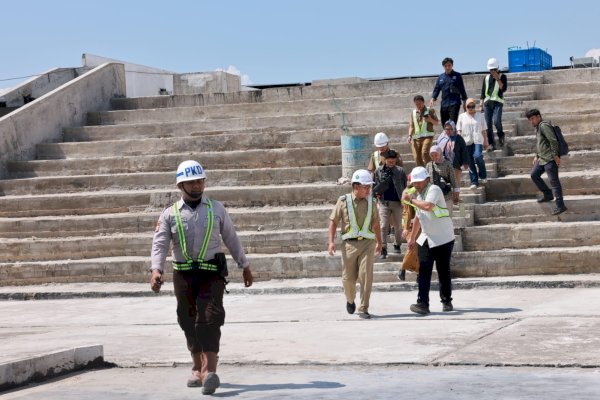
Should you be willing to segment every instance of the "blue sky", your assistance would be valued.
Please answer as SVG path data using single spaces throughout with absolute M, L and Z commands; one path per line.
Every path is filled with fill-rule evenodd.
M 494 56 L 499 59 L 502 68 L 508 65 L 507 49 L 512 46 L 532 46 L 534 42 L 553 56 L 554 65 L 567 65 L 571 55 L 582 56 L 591 48 L 600 48 L 600 3 L 593 1 L 433 1 L 396 1 L 314 0 L 294 1 L 288 0 L 170 1 L 138 0 L 64 1 L 23 1 L 4 1 L 1 9 L 3 37 L 0 62 L 0 79 L 36 74 L 54 67 L 72 67 L 81 65 L 80 55 L 86 52 L 178 72 L 210 71 L 233 66 L 255 84 L 307 82 L 311 80 L 355 76 L 366 78 L 435 74 L 442 73 L 441 61 L 446 55 L 454 58 L 456 71 L 484 71 L 487 58 Z M 15 86 L 19 81 L 0 81 L 0 88 Z

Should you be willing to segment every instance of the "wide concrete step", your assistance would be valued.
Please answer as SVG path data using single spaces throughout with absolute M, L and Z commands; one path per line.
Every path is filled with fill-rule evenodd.
M 566 114 L 561 112 L 553 113 L 546 113 L 543 109 L 539 109 L 545 121 L 549 121 L 556 125 L 559 125 L 564 135 L 568 135 L 574 133 L 593 133 L 598 132 L 598 121 L 600 121 L 600 112 L 586 112 Z M 517 136 L 531 135 L 535 133 L 535 130 L 527 119 L 523 117 L 516 120 L 516 128 L 515 132 Z
M 114 174 L 45 176 L 34 178 L 26 178 L 0 181 L 0 192 L 4 195 L 24 195 L 32 193 L 54 194 L 105 190 L 129 190 L 163 188 L 175 184 L 175 175 L 173 171 L 163 172 L 118 173 Z M 286 168 L 254 168 L 215 170 L 207 171 L 208 177 L 212 185 L 225 186 L 237 186 L 266 185 L 275 182 L 282 185 L 287 184 L 324 182 L 336 182 L 342 175 L 342 165 L 331 165 L 329 166 L 313 166 Z
M 323 147 L 253 150 L 240 150 L 225 152 L 211 152 L 189 151 L 182 153 L 142 156 L 105 157 L 74 159 L 20 161 L 8 162 L 7 167 L 11 178 L 23 178 L 51 176 L 87 175 L 151 172 L 173 172 L 177 165 L 184 160 L 193 159 L 198 160 L 206 170 L 210 180 L 210 171 L 219 169 L 307 167 L 312 166 L 341 165 L 341 155 L 340 146 L 328 146 Z
M 529 223 L 538 223 L 556 221 L 600 221 L 600 195 L 575 195 L 573 196 L 565 196 L 564 198 L 568 211 L 557 216 L 551 215 L 551 210 L 554 205 L 553 203 L 538 203 L 532 195 L 530 199 L 523 200 L 490 202 L 483 204 L 478 204 L 473 206 L 474 221 L 476 225 L 510 224 Z
M 43 143 L 36 145 L 37 159 L 94 158 L 101 154 L 116 156 L 126 156 L 153 155 L 169 153 L 182 153 L 194 148 L 200 151 L 215 151 L 253 150 L 280 148 L 298 148 L 332 146 L 339 146 L 342 133 L 341 129 L 319 129 L 296 131 L 249 132 L 239 133 L 206 134 L 195 136 L 188 136 L 164 138 L 123 139 L 123 138 L 108 140 L 84 142 Z
M 596 262 L 600 254 L 600 245 L 590 246 L 544 248 L 528 249 L 507 249 L 491 251 L 455 252 L 452 257 L 452 272 L 454 277 L 475 277 L 584 273 L 600 273 L 600 265 Z M 96 259 L 6 263 L 0 263 L 0 285 L 31 284 L 69 282 L 88 282 L 93 281 L 112 282 L 147 282 L 149 278 L 147 270 L 149 266 L 148 257 L 105 257 Z M 332 257 L 323 252 L 284 253 L 255 255 L 249 258 L 256 280 L 298 278 L 337 277 L 341 275 L 341 262 L 339 253 Z M 384 276 L 388 279 L 395 279 L 393 273 L 402 267 L 398 262 L 375 263 L 375 273 L 388 272 Z M 241 272 L 233 266 L 230 270 L 230 278 L 239 280 Z M 167 280 L 171 280 L 171 270 L 168 259 L 165 267 Z M 235 264 L 230 259 L 230 266 Z
M 529 196 L 533 197 L 541 194 L 533 183 L 529 174 L 525 175 L 508 175 L 504 177 L 489 180 L 486 186 L 486 197 L 487 201 L 519 199 Z M 564 195 L 573 195 L 600 194 L 600 169 L 590 169 L 583 171 L 577 171 L 559 172 L 559 176 Z
M 560 173 L 568 171 L 585 171 L 591 167 L 600 166 L 600 150 L 584 150 L 582 151 L 570 151 L 568 155 L 561 157 Z M 532 160 L 535 154 L 519 154 L 508 157 L 501 157 L 497 158 L 498 174 L 502 176 L 513 174 L 525 174 L 530 173 L 532 166 Z
M 548 84 L 540 85 L 536 90 L 537 98 L 541 100 L 552 99 L 572 98 L 579 97 L 586 97 L 590 95 L 598 95 L 600 92 L 600 82 L 594 81 L 589 82 L 582 82 L 560 83 Z
M 586 133 L 579 132 L 575 133 L 570 133 L 575 131 L 566 132 L 563 130 L 564 137 L 568 144 L 570 151 L 597 150 L 600 148 L 598 141 L 598 131 L 590 131 Z M 516 155 L 528 155 L 535 154 L 536 150 L 536 138 L 535 134 L 530 134 L 526 136 L 508 137 L 506 142 L 509 152 Z
M 600 272 L 600 264 L 596 261 L 600 255 L 600 244 L 591 246 L 561 247 L 546 247 L 531 249 L 507 249 L 487 251 L 468 251 L 454 254 L 452 260 L 452 272 L 454 277 L 481 277 L 504 276 L 593 273 Z
M 517 249 L 586 246 L 600 244 L 600 221 L 565 222 L 559 221 L 547 222 L 487 225 L 467 227 L 462 230 L 463 240 L 463 247 L 465 251 L 484 251 L 506 249 Z
M 557 114 L 572 113 L 576 114 L 585 113 L 594 113 L 596 114 L 600 112 L 600 95 L 596 94 L 587 94 L 589 95 L 570 98 L 534 99 L 523 99 L 520 101 L 516 101 L 516 99 L 511 99 L 507 110 L 512 110 L 512 107 L 521 107 L 527 109 L 531 109 L 535 108 L 539 109 L 544 118 L 551 116 L 552 113 Z

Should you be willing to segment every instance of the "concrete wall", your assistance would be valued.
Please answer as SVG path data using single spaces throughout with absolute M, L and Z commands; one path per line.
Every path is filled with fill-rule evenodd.
M 19 107 L 24 105 L 24 96 L 30 96 L 38 98 L 62 85 L 78 76 L 78 71 L 74 68 L 55 68 L 35 77 L 34 77 L 5 92 L 0 96 L 0 100 L 5 101 L 7 107 Z
M 116 96 L 125 96 L 125 73 L 123 64 L 104 64 L 27 104 L 10 114 L 0 118 L 0 178 L 6 176 L 5 162 L 11 160 L 28 160 L 34 158 L 36 144 L 44 142 L 52 142 L 62 140 L 62 128 L 84 125 L 87 113 L 91 111 L 101 111 L 110 109 L 110 99 Z
M 84 67 L 90 67 L 94 68 L 105 63 L 116 63 L 123 64 L 125 69 L 126 83 L 126 89 L 128 97 L 135 97 L 156 96 L 160 94 L 160 89 L 165 89 L 169 93 L 173 93 L 173 72 L 160 69 L 122 61 L 86 53 L 82 55 L 82 62 Z
M 216 93 L 228 93 L 241 91 L 241 76 L 231 74 L 221 71 L 204 72 L 180 74 L 174 75 L 173 79 L 174 95 L 190 95 Z

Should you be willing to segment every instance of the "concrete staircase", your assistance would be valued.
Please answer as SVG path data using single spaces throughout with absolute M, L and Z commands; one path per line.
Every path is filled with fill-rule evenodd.
M 348 191 L 350 186 L 335 184 L 341 173 L 340 136 L 344 130 L 373 134 L 383 130 L 391 136 L 393 148 L 399 149 L 408 171 L 415 165 L 405 140 L 413 95 L 430 93 L 433 79 L 422 78 L 335 85 L 265 89 L 261 91 L 207 96 L 167 96 L 112 100 L 113 111 L 87 114 L 88 125 L 64 129 L 63 142 L 38 144 L 36 160 L 8 163 L 10 178 L 0 182 L 0 284 L 83 281 L 146 281 L 153 227 L 161 210 L 178 198 L 173 172 L 180 161 L 196 158 L 208 172 L 207 194 L 227 205 L 258 279 L 339 276 L 340 258 L 326 256 L 327 218 L 338 196 Z M 490 178 L 485 188 L 462 191 L 467 213 L 455 212 L 457 243 L 453 263 L 456 276 L 487 276 L 599 271 L 592 260 L 599 254 L 597 212 L 600 196 L 600 169 L 595 168 L 600 150 L 595 144 L 596 113 L 600 113 L 597 90 L 600 83 L 565 77 L 565 83 L 546 83 L 546 74 L 511 74 L 503 122 L 509 138 L 505 148 L 485 155 Z M 552 218 L 547 204 L 539 206 L 534 199 L 535 189 L 528 176 L 535 139 L 523 111 L 537 106 L 545 118 L 561 125 L 572 150 L 560 170 L 569 212 Z M 376 263 L 376 281 L 394 280 L 402 258 L 390 252 L 388 260 Z M 478 97 L 481 76 L 466 81 L 471 96 Z

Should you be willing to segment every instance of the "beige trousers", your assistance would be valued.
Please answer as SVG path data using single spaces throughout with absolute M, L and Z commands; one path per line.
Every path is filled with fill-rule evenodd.
M 357 312 L 368 312 L 370 298 L 373 280 L 373 271 L 374 253 L 376 245 L 376 240 L 353 240 L 343 242 L 341 247 L 342 259 L 342 282 L 347 302 L 354 303 L 356 295 L 356 282 L 359 281 L 360 285 L 360 305 Z
M 429 152 L 433 141 L 433 137 L 423 137 L 425 138 L 413 139 L 411 140 L 412 145 L 411 146 L 413 155 L 416 165 L 424 167 L 431 159 Z
M 395 228 L 395 235 L 394 244 L 399 245 L 401 244 L 402 220 L 403 207 L 401 201 L 384 201 L 382 200 L 378 202 L 378 210 L 380 218 L 380 225 L 382 234 L 383 248 L 387 249 L 387 241 L 390 230 L 390 225 Z

